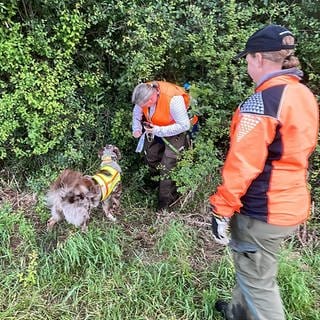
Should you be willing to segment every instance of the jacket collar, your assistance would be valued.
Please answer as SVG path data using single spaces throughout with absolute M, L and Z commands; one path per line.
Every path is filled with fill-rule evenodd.
M 296 68 L 288 68 L 290 69 L 285 69 L 270 73 L 263 76 L 256 85 L 256 89 L 257 88 L 262 84 L 268 80 L 275 77 L 286 75 L 292 76 L 297 78 L 300 80 L 302 79 L 303 75 L 303 71 L 300 70 Z

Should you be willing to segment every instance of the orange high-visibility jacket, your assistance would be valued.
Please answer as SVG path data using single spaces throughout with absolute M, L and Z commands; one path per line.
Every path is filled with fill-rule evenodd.
M 314 96 L 308 88 L 300 83 L 300 79 L 294 74 L 284 74 L 270 78 L 257 87 L 255 93 L 246 100 L 239 106 L 232 119 L 230 135 L 230 146 L 222 173 L 223 183 L 217 188 L 217 192 L 210 197 L 210 202 L 214 207 L 215 212 L 221 216 L 230 217 L 236 212 L 255 218 L 274 225 L 285 226 L 297 225 L 308 219 L 310 208 L 310 195 L 307 186 L 307 178 L 308 160 L 317 143 L 319 124 L 319 108 Z
M 159 126 L 166 126 L 175 123 L 170 114 L 170 102 L 173 96 L 182 96 L 184 99 L 186 108 L 190 107 L 189 106 L 189 95 L 185 92 L 183 88 L 169 82 L 157 81 L 156 83 L 159 94 L 156 107 L 154 113 L 150 119 L 148 107 L 143 107 L 143 112 L 147 121 Z

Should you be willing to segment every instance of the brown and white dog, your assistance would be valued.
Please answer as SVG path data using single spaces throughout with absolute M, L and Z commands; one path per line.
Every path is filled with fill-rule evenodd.
M 118 213 L 122 188 L 120 179 L 121 169 L 117 161 L 122 157 L 118 148 L 112 145 L 106 145 L 103 149 L 99 151 L 99 155 L 102 161 L 100 166 L 100 170 L 93 176 L 83 175 L 82 173 L 68 169 L 64 170 L 52 184 L 46 196 L 48 206 L 51 210 L 51 217 L 46 224 L 49 231 L 58 222 L 64 220 L 78 227 L 83 231 L 87 231 L 87 224 L 90 217 L 91 209 L 98 206 L 101 201 L 102 207 L 106 217 L 112 221 L 117 221 L 113 214 Z

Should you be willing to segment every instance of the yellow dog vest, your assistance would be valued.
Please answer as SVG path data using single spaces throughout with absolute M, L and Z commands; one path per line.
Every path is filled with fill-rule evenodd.
M 107 165 L 102 167 L 101 166 L 100 172 L 95 175 L 92 177 L 99 185 L 101 189 L 101 201 L 103 201 L 108 198 L 114 189 L 116 185 L 120 182 L 121 176 L 120 178 L 120 173 L 112 167 Z

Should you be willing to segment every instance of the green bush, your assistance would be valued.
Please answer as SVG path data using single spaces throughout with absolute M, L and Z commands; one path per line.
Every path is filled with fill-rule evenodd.
M 240 1 L 228 0 L 214 1 L 160 0 L 156 2 L 135 0 L 124 1 L 120 0 L 80 0 L 76 2 L 67 0 L 37 0 L 27 1 L 12 0 L 0 5 L 0 94 L 0 114 L 2 121 L 0 125 L 0 159 L 5 166 L 20 173 L 21 177 L 41 176 L 44 166 L 49 166 L 53 172 L 68 166 L 90 171 L 97 163 L 96 151 L 106 143 L 114 143 L 122 149 L 126 181 L 137 178 L 138 158 L 134 151 L 136 141 L 131 137 L 130 126 L 132 106 L 130 100 L 132 90 L 138 82 L 155 79 L 171 81 L 181 85 L 186 81 L 190 81 L 197 100 L 196 112 L 200 118 L 201 129 L 194 149 L 186 152 L 174 176 L 182 192 L 200 190 L 203 178 L 217 184 L 217 170 L 224 159 L 228 144 L 228 127 L 232 111 L 252 91 L 253 85 L 246 73 L 245 63 L 232 63 L 232 57 L 243 48 L 247 37 L 259 27 L 271 22 L 286 25 L 297 34 L 298 44 L 297 52 L 305 72 L 305 81 L 319 97 L 320 77 L 317 71 L 320 67 L 318 51 L 320 44 L 319 0 L 315 3 L 310 1 Z M 316 192 L 315 179 L 312 174 L 311 184 Z M 318 171 L 319 165 L 315 159 L 313 167 Z

